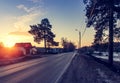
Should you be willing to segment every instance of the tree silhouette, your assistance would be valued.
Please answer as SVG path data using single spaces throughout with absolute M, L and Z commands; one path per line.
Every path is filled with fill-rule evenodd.
M 61 42 L 63 47 L 63 49 L 65 52 L 74 51 L 76 47 L 74 43 L 70 41 L 70 42 L 66 39 L 68 38 L 61 38 Z
M 103 43 L 103 39 L 109 39 L 109 61 L 111 65 L 113 62 L 113 36 L 117 38 L 118 40 L 120 37 L 120 28 L 118 27 L 117 26 L 118 19 L 120 19 L 120 0 L 83 0 L 86 5 L 86 13 L 87 21 L 86 19 L 87 25 L 87 27 L 89 27 L 93 26 L 96 31 L 94 42 L 94 44 L 98 44 Z M 107 33 L 105 32 L 108 31 Z M 103 37 L 107 37 L 105 38 Z
M 58 46 L 58 42 L 56 42 L 54 41 L 55 35 L 51 30 L 52 28 L 52 26 L 47 18 L 45 18 L 41 20 L 41 24 L 34 25 L 30 25 L 31 29 L 32 30 L 28 31 L 29 33 L 33 35 L 34 39 L 34 41 L 38 43 L 38 44 L 42 41 L 44 40 L 44 43 L 45 51 L 47 47 L 54 46 Z

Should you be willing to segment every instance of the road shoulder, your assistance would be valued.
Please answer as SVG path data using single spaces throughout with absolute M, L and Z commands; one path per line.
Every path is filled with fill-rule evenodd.
M 64 74 L 62 78 L 59 83 L 120 83 L 120 76 L 112 71 L 108 68 L 102 64 L 101 64 L 97 62 L 92 58 L 88 56 L 80 54 L 80 55 L 75 56 L 71 63 L 71 64 L 68 69 Z

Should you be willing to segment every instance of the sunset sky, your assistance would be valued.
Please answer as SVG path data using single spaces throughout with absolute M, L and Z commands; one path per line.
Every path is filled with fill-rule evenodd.
M 83 0 L 0 0 L 0 42 L 2 42 L 6 45 L 12 45 L 17 42 L 32 42 L 32 45 L 41 46 L 43 46 L 43 44 L 37 45 L 39 44 L 34 43 L 32 35 L 31 36 L 28 32 L 30 29 L 29 25 L 37 24 L 40 23 L 43 18 L 48 18 L 52 26 L 52 30 L 56 35 L 56 36 L 55 40 L 59 42 L 60 42 L 62 37 L 66 37 L 69 40 L 78 44 L 78 32 L 74 30 L 77 29 L 81 31 L 82 34 L 85 28 L 85 14 Z M 87 28 L 85 33 L 83 37 L 82 38 L 82 46 L 89 45 L 90 45 L 93 40 L 94 34 L 94 30 L 91 28 Z

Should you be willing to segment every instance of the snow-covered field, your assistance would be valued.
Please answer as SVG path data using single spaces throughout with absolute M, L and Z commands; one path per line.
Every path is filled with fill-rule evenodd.
M 101 52 L 101 56 L 99 53 L 100 52 L 94 52 L 93 56 L 97 57 L 98 58 L 108 59 L 108 52 Z M 118 53 L 114 52 L 113 55 L 113 60 L 116 61 L 120 61 L 120 52 Z

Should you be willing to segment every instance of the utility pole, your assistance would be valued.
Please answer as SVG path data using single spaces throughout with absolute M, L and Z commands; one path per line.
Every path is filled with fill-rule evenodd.
M 79 30 L 79 48 L 81 48 L 81 32 Z
M 109 9 L 110 7 L 109 12 L 109 64 L 112 65 L 113 65 L 113 10 L 114 4 L 113 0 L 110 0 L 109 3 Z
M 78 49 L 81 48 L 81 32 L 77 29 L 74 30 L 79 32 L 79 38 Z

